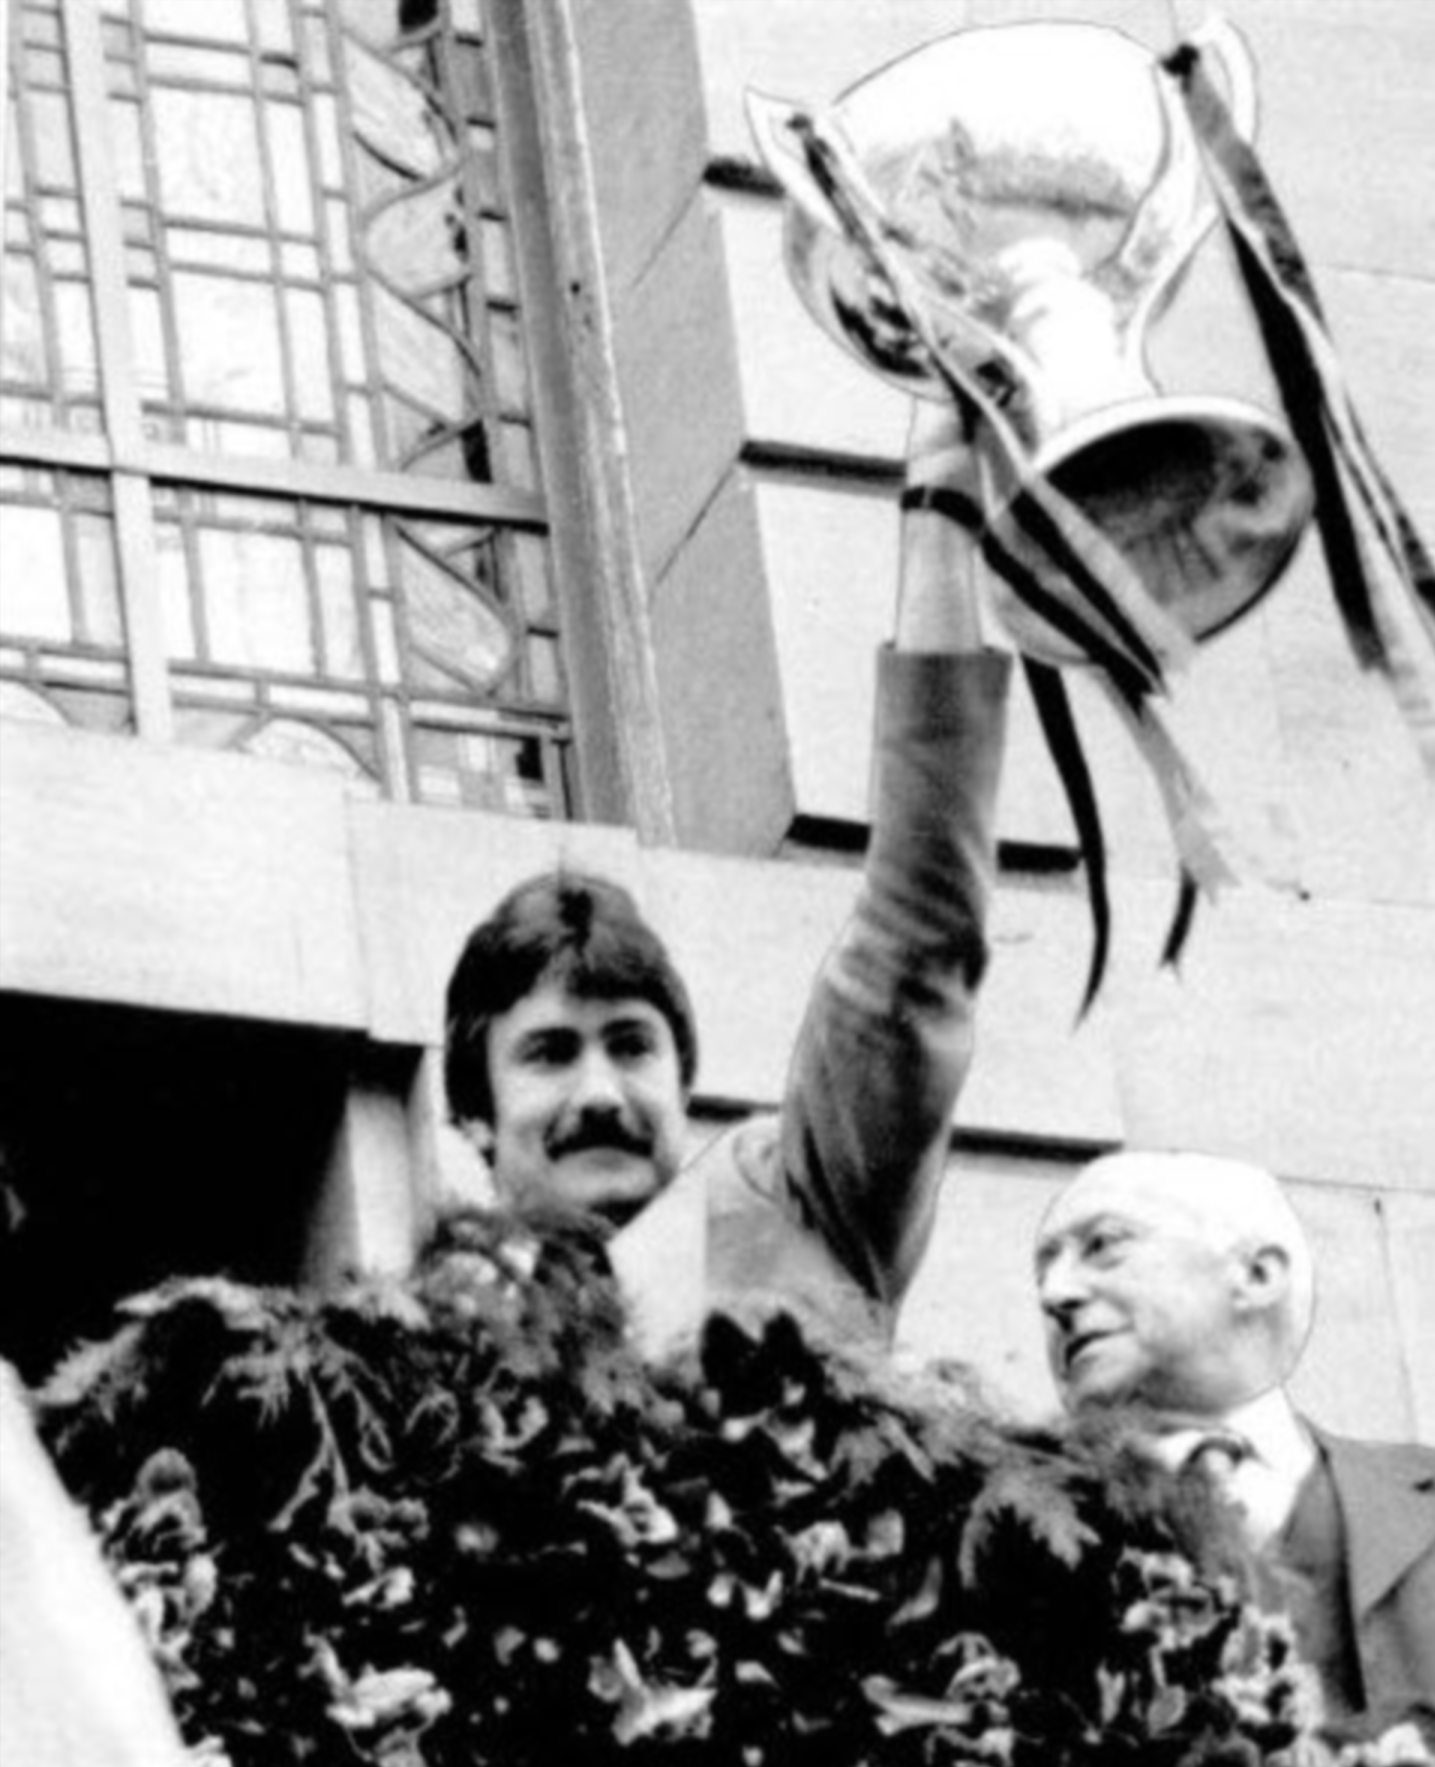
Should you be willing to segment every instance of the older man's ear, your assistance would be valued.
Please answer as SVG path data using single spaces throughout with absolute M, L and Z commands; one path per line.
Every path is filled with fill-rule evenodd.
M 1250 1314 L 1280 1309 L 1285 1304 L 1291 1288 L 1292 1271 L 1290 1255 L 1285 1248 L 1269 1242 L 1241 1247 L 1238 1251 L 1238 1273 L 1234 1299 L 1237 1314 Z

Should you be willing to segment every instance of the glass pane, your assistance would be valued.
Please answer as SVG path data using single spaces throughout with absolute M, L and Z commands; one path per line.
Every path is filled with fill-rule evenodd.
M 167 403 L 171 393 L 166 352 L 166 330 L 160 298 L 157 290 L 131 290 L 131 312 L 140 398 L 147 403 Z
M 361 385 L 367 379 L 367 365 L 364 344 L 361 311 L 357 289 L 352 284 L 342 283 L 333 290 L 336 306 L 343 375 L 345 380 L 353 385 Z
M 140 201 L 147 196 L 147 187 L 139 104 L 114 101 L 109 107 L 110 143 L 122 200 Z
M 68 197 L 49 196 L 41 198 L 37 205 L 39 220 L 44 231 L 55 235 L 78 236 L 82 231 L 81 211 L 78 201 Z
M 495 476 L 502 481 L 522 489 L 536 491 L 538 487 L 538 473 L 532 433 L 528 425 L 520 422 L 505 422 L 498 426 L 500 440 Z
M 11 253 L 6 255 L 3 268 L 3 294 L 0 298 L 0 374 L 8 381 L 39 387 L 45 386 L 50 379 L 36 270 L 32 259 Z
M 352 555 L 347 548 L 320 546 L 315 554 L 324 632 L 325 672 L 333 676 L 355 680 L 365 678 L 366 668 L 359 624 Z
M 263 237 L 210 231 L 171 225 L 164 230 L 172 263 L 188 267 L 193 266 L 267 276 L 272 272 L 272 256 L 269 241 Z
M 315 231 L 315 218 L 312 198 L 310 161 L 302 111 L 290 104 L 269 104 L 265 111 L 270 139 L 279 227 L 281 231 L 311 237 Z
M 92 643 L 120 649 L 124 643 L 113 526 L 109 518 L 79 512 L 74 516 L 75 536 L 84 637 Z
M 330 257 L 334 271 L 341 273 L 350 272 L 353 268 L 353 260 L 347 203 L 331 198 L 325 205 Z
M 168 215 L 262 227 L 265 220 L 263 186 L 254 105 L 249 98 L 215 93 L 156 88 L 151 98 L 162 203 Z M 206 9 L 194 8 L 196 17 Z
M 128 697 L 119 693 L 89 691 L 55 686 L 50 689 L 50 695 L 70 723 L 111 735 L 133 733 L 133 723 Z
M 373 416 L 367 396 L 352 396 L 346 403 L 350 457 L 353 463 L 362 466 L 374 466 L 379 459 L 373 424 Z
M 426 801 L 542 818 L 553 813 L 551 798 L 543 782 L 541 744 L 534 738 L 505 738 L 488 734 L 414 729 L 413 739 L 420 796 Z
M 76 165 L 69 116 L 69 99 L 64 93 L 30 92 L 27 103 L 35 138 L 35 175 L 38 181 L 48 186 L 69 190 L 77 188 Z
M 63 727 L 66 721 L 61 712 L 44 696 L 32 689 L 10 680 L 0 680 L 0 717 Z
M 89 291 L 85 285 L 67 282 L 55 285 L 54 298 L 62 360 L 61 381 L 63 390 L 69 393 L 84 393 L 97 391 L 99 383 L 96 344 L 92 321 Z
M 489 220 L 480 223 L 481 258 L 484 289 L 492 300 L 516 301 L 518 293 L 517 278 L 509 229 L 504 222 Z
M 252 715 L 221 711 L 216 709 L 182 707 L 176 709 L 175 720 L 176 737 L 183 745 L 217 749 L 238 746 L 240 739 L 253 723 Z
M 490 313 L 490 341 L 493 358 L 494 390 L 499 408 L 509 415 L 525 414 L 529 407 L 527 368 L 524 339 L 516 315 L 509 313 Z
M 315 119 L 321 181 L 326 191 L 343 191 L 346 182 L 341 147 L 337 107 L 332 96 L 316 94 L 313 101 L 313 114 Z
M 379 57 L 373 55 L 351 38 L 345 40 L 345 64 L 355 129 L 360 139 L 386 163 L 419 179 L 439 174 L 450 149 L 439 141 L 431 106 L 413 83 L 396 75 Z
M 516 572 L 523 613 L 530 620 L 543 620 L 552 617 L 553 603 L 550 577 L 548 545 L 538 535 L 518 532 L 510 537 L 509 550 Z
M 401 568 L 408 633 L 415 656 L 438 671 L 438 680 L 454 687 L 491 688 L 512 661 L 512 640 L 499 615 L 475 592 L 405 539 L 401 546 Z
M 263 50 L 270 53 L 287 54 L 293 51 L 293 38 L 287 0 L 254 0 L 258 39 Z
M 291 241 L 286 241 L 281 244 L 280 259 L 282 271 L 287 280 L 317 282 L 321 280 L 322 273 L 319 253 L 315 247 Z
M 167 656 L 179 660 L 193 660 L 198 656 L 192 608 L 188 564 L 180 532 L 170 523 L 157 526 L 155 537 L 157 574 Z
M 454 179 L 394 200 L 367 221 L 364 237 L 369 262 L 400 290 L 417 292 L 464 273 L 467 260 L 463 235 L 463 218 Z
M 272 287 L 182 272 L 173 277 L 182 381 L 188 401 L 282 416 L 285 408 L 276 301 Z
M 469 148 L 469 164 L 472 198 L 478 208 L 486 213 L 502 212 L 507 206 L 503 198 L 502 183 L 495 130 L 489 124 L 472 124 L 465 130 Z
M 19 201 L 23 195 L 23 179 L 20 140 L 18 128 L 18 106 L 10 101 L 8 95 L 0 106 L 4 113 L 4 192 L 7 199 Z
M 297 407 L 300 416 L 313 421 L 330 422 L 334 417 L 333 391 L 330 376 L 327 326 L 324 299 L 319 293 L 292 289 L 286 290 L 286 308 L 290 329 L 290 343 Z
M 321 17 L 312 17 L 304 21 L 304 37 L 309 75 L 314 82 L 325 85 L 332 83 L 333 73 L 330 56 L 329 36 L 325 19 Z
M 379 47 L 391 44 L 399 33 L 400 26 L 398 0 L 338 0 L 338 11 L 345 27 Z
M 244 0 L 186 0 L 146 0 L 144 15 L 148 32 L 170 34 L 219 42 L 245 43 L 247 34 Z
M 381 367 L 386 380 L 407 397 L 428 407 L 437 415 L 453 423 L 461 419 L 469 408 L 470 369 L 454 338 L 413 307 L 376 286 L 374 303 Z
M 319 767 L 338 772 L 357 781 L 369 778 L 366 770 L 356 755 L 339 741 L 315 726 L 294 718 L 276 718 L 269 721 L 256 733 L 240 745 L 248 753 L 289 763 Z
M 0 576 L 0 629 L 8 635 L 69 643 L 74 633 L 67 592 L 61 511 L 0 503 L 0 553 L 4 559 L 4 569 Z
M 466 117 L 484 117 L 492 115 L 494 106 L 487 59 L 480 45 L 473 43 L 455 44 L 454 57 L 455 71 L 460 103 Z
M 535 698 L 553 705 L 561 704 L 563 696 L 563 681 L 559 648 L 556 639 L 532 638 L 529 648 L 532 690 Z
M 185 45 L 150 42 L 147 53 L 148 70 L 153 79 L 203 82 L 246 89 L 249 84 L 249 66 L 247 57 L 234 52 L 197 48 Z
M 301 549 L 296 541 L 275 535 L 204 530 L 199 540 L 203 593 L 210 655 L 216 662 L 310 674 L 315 664 Z
M 377 599 L 370 602 L 370 610 L 378 677 L 384 685 L 395 685 L 400 681 L 401 675 L 394 608 L 391 602 Z

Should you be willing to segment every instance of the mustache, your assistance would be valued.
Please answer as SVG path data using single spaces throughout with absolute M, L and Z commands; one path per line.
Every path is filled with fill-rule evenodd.
M 550 1140 L 548 1150 L 550 1157 L 557 1158 L 594 1150 L 615 1151 L 641 1157 L 650 1155 L 653 1148 L 652 1136 L 638 1126 L 627 1122 L 619 1115 L 586 1113 L 573 1123 L 561 1127 Z

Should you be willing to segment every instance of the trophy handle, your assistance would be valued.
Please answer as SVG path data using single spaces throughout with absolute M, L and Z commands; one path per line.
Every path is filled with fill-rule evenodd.
M 843 229 L 840 219 L 822 193 L 809 170 L 793 124 L 795 119 L 808 114 L 802 106 L 748 88 L 744 95 L 744 104 L 750 129 L 763 164 L 780 185 L 787 196 L 817 225 L 839 235 Z
M 1228 107 L 1234 128 L 1244 141 L 1249 142 L 1254 138 L 1258 120 L 1258 106 L 1254 59 L 1243 35 L 1223 16 L 1213 13 L 1190 37 L 1191 44 L 1204 54 L 1209 54 L 1223 74 L 1228 91 Z
M 1216 220 L 1218 212 L 1206 188 L 1198 145 L 1171 77 L 1158 67 L 1153 71 L 1164 122 L 1166 151 L 1161 169 L 1138 210 L 1115 256 L 1116 272 L 1144 292 L 1125 329 L 1125 355 L 1134 370 L 1143 366 L 1145 331 L 1165 308 L 1192 254 Z M 1215 63 L 1226 85 L 1232 125 L 1244 141 L 1253 138 L 1258 109 L 1254 60 L 1243 35 L 1223 17 L 1213 14 L 1191 35 L 1190 42 Z

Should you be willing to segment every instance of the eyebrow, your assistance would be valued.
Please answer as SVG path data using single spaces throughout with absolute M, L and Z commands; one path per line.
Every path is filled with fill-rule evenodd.
M 1037 1243 L 1034 1255 L 1035 1266 L 1039 1271 L 1049 1264 L 1064 1244 L 1083 1239 L 1105 1227 L 1113 1225 L 1135 1231 L 1141 1225 L 1133 1218 L 1117 1209 L 1108 1207 L 1088 1217 L 1080 1218 L 1074 1223 L 1058 1232 L 1041 1237 Z

